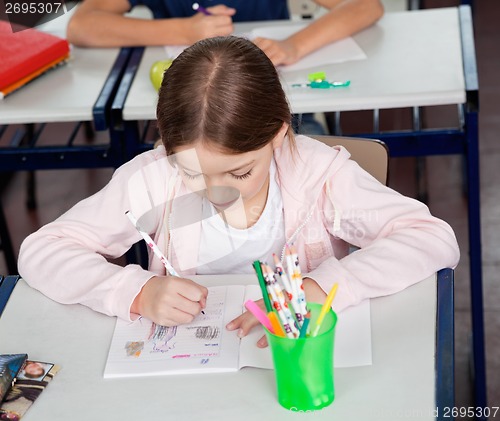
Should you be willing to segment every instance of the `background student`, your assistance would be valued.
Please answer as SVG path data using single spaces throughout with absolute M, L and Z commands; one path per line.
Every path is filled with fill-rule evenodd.
M 163 146 L 141 154 L 118 169 L 107 186 L 25 239 L 20 249 L 19 272 L 29 284 L 55 300 L 64 303 L 81 303 L 101 312 L 130 320 L 140 314 L 160 324 L 173 325 L 191 321 L 204 307 L 208 289 L 189 279 L 194 274 L 253 273 L 252 262 L 256 260 L 271 262 L 273 253 L 281 257 L 285 244 L 295 244 L 303 273 L 307 273 L 304 284 L 307 301 L 322 302 L 335 281 L 339 285 L 334 307 L 338 311 L 371 297 L 395 293 L 445 267 L 454 267 L 458 263 L 459 251 L 454 233 L 448 224 L 432 216 L 424 204 L 403 196 L 378 182 L 349 158 L 349 153 L 342 147 L 331 148 L 306 136 L 295 136 L 290 128 L 290 110 L 275 67 L 265 54 L 250 41 L 236 37 L 219 37 L 201 41 L 184 51 L 169 68 L 160 90 L 157 109 L 158 124 Z M 152 255 L 148 270 L 136 265 L 119 266 L 108 261 L 123 255 L 131 246 L 142 238 L 125 214 L 130 209 L 170 261 L 180 277 L 166 276 L 163 263 Z M 243 336 L 258 322 L 246 312 L 228 325 L 228 329 L 238 329 Z M 349 244 L 361 247 L 349 255 Z
M 70 42 L 78 46 L 101 47 L 167 45 L 188 45 L 205 38 L 232 34 L 234 22 L 289 19 L 287 0 L 252 0 L 248 1 L 226 0 L 215 1 L 203 0 L 197 2 L 212 14 L 208 15 L 193 10 L 193 0 L 84 0 L 71 18 L 67 30 L 67 37 Z M 329 10 L 324 16 L 312 22 L 303 30 L 283 41 L 277 41 L 261 38 L 254 41 L 269 56 L 275 65 L 294 63 L 306 55 L 327 44 L 349 36 L 373 24 L 383 15 L 383 7 L 380 0 L 319 0 L 315 2 Z M 155 21 L 127 17 L 123 15 L 136 5 L 144 5 L 151 9 Z
M 215 36 L 230 35 L 233 31 L 233 22 L 289 19 L 287 0 L 251 0 L 247 1 L 229 0 L 214 1 L 202 0 L 197 2 L 208 11 L 210 15 L 193 10 L 193 0 L 85 0 L 79 6 L 69 23 L 67 31 L 67 39 L 75 45 L 98 47 L 167 45 L 189 45 L 201 39 Z M 371 25 L 383 15 L 383 7 L 380 0 L 318 0 L 317 3 L 330 11 L 326 15 L 311 23 L 303 30 L 282 41 L 260 38 L 253 41 L 265 52 L 275 65 L 285 65 L 294 63 L 303 57 L 327 44 L 347 37 Z M 297 132 L 308 134 L 326 134 L 323 127 L 310 113 L 295 116 L 293 124 Z M 155 21 L 127 17 L 123 15 L 136 5 L 144 5 L 151 9 Z

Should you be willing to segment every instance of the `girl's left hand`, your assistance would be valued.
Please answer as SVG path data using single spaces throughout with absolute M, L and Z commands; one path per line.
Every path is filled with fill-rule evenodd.
M 241 315 L 236 318 L 226 325 L 226 328 L 231 331 L 239 329 L 237 333 L 238 337 L 242 338 L 248 334 L 254 327 L 260 324 L 259 322 L 251 312 L 247 311 Z M 257 347 L 263 348 L 268 346 L 267 338 L 264 334 L 257 342 Z M 256 301 L 256 304 L 265 312 L 265 307 L 264 303 L 262 299 Z
M 226 325 L 226 328 L 231 331 L 234 330 L 239 329 L 238 333 L 238 337 L 242 338 L 248 334 L 254 327 L 260 324 L 260 323 L 251 312 L 247 311 Z M 312 302 L 323 303 L 326 297 L 326 293 L 321 288 L 313 279 L 305 277 L 303 280 L 304 289 L 306 296 L 308 302 Z M 267 338 L 264 334 L 257 342 L 257 346 L 260 348 L 264 348 L 268 346 Z M 265 304 L 262 298 L 255 303 L 265 312 L 266 312 Z
M 272 61 L 275 66 L 282 65 L 287 65 L 295 63 L 299 59 L 297 50 L 293 43 L 287 40 L 279 41 L 265 38 L 257 37 L 253 41 L 268 57 Z

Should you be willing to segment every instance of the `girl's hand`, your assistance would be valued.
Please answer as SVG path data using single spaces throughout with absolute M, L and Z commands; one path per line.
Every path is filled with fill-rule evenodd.
M 209 7 L 207 9 L 212 15 L 217 16 L 215 15 L 228 16 L 232 16 L 236 13 L 236 9 L 228 7 L 224 4 L 220 4 L 215 6 Z
M 310 278 L 305 277 L 303 280 L 303 284 L 304 290 L 306 297 L 306 302 L 311 302 L 323 304 L 327 296 L 325 292 L 317 283 L 317 282 Z
M 260 323 L 251 312 L 247 311 L 230 322 L 226 327 L 230 331 L 238 329 L 238 337 L 242 338 L 248 334 L 250 330 Z M 307 302 L 316 302 L 322 304 L 325 300 L 327 295 L 313 279 L 307 277 L 303 279 L 303 284 Z M 257 345 L 260 349 L 268 346 L 267 337 L 264 335 L 258 340 Z M 255 301 L 263 311 L 266 312 L 265 304 L 262 299 Z
M 235 14 L 236 10 L 222 5 L 206 8 L 212 15 L 206 15 L 202 13 L 198 13 L 187 19 L 190 23 L 190 28 L 189 33 L 191 38 L 191 43 L 204 39 L 213 37 L 230 35 L 234 30 L 231 16 Z
M 253 41 L 268 57 L 272 62 L 275 66 L 282 65 L 287 65 L 295 63 L 299 59 L 298 52 L 296 48 L 293 43 L 287 40 L 279 41 L 265 38 L 257 37 Z
M 158 324 L 165 326 L 174 326 L 191 322 L 201 311 L 206 305 L 206 300 L 208 293 L 207 288 L 188 279 L 170 276 L 157 276 L 150 279 L 143 287 L 141 291 L 135 299 L 131 307 L 131 311 L 149 319 Z
M 231 331 L 239 329 L 237 335 L 238 337 L 242 338 L 248 334 L 255 326 L 259 325 L 259 322 L 251 312 L 247 311 L 236 318 L 226 325 L 226 328 Z M 267 337 L 264 335 L 257 341 L 257 345 L 260 349 L 268 346 Z M 262 299 L 255 302 L 264 312 L 266 311 L 264 303 Z

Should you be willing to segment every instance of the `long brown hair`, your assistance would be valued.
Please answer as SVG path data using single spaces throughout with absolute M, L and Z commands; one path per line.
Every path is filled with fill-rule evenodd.
M 205 39 L 194 44 L 180 54 L 165 73 L 159 93 L 157 109 L 158 126 L 162 141 L 169 155 L 178 147 L 202 141 L 219 148 L 227 153 L 243 153 L 260 149 L 271 141 L 278 133 L 285 122 L 291 126 L 291 112 L 277 73 L 275 67 L 263 51 L 250 41 L 239 37 L 228 36 Z M 293 133 L 289 127 L 288 134 L 293 142 Z

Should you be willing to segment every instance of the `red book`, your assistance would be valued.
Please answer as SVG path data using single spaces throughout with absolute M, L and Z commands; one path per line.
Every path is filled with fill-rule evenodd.
M 9 93 L 28 82 L 42 73 L 60 63 L 69 57 L 69 44 L 65 39 L 30 28 L 13 33 L 10 23 L 6 21 L 0 21 L 0 97 Z

